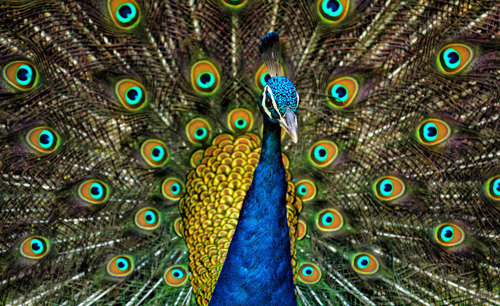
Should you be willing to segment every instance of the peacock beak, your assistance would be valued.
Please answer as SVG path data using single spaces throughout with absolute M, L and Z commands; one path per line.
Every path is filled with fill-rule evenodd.
M 287 108 L 285 115 L 279 119 L 279 122 L 283 128 L 285 128 L 287 132 L 290 136 L 293 142 L 296 143 L 298 142 L 297 125 L 297 117 L 293 111 L 288 107 Z

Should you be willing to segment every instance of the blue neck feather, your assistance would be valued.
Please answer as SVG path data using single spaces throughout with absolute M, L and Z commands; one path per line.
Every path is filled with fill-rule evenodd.
M 243 202 L 237 226 L 228 251 L 227 256 L 210 301 L 210 305 L 296 305 L 296 299 L 293 282 L 293 272 L 291 262 L 289 230 L 287 222 L 286 196 L 287 184 L 281 153 L 280 133 L 281 129 L 280 125 L 264 117 L 264 131 L 261 155 L 250 187 Z

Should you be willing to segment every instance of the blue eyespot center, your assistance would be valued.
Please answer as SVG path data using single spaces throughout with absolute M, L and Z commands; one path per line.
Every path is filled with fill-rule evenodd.
M 162 148 L 159 144 L 152 149 L 151 154 L 153 156 L 151 156 L 154 161 L 160 161 L 164 156 L 165 152 L 163 148 Z
M 314 272 L 312 268 L 311 267 L 307 267 L 303 269 L 303 274 L 307 276 L 311 276 L 313 273 Z
M 324 214 L 322 218 L 322 221 L 323 225 L 328 226 L 332 224 L 334 220 L 333 215 L 333 214 L 329 212 L 325 214 Z
M 90 188 L 90 192 L 91 196 L 95 199 L 98 199 L 102 197 L 104 192 L 103 187 L 98 183 L 93 183 Z
M 342 85 L 338 84 L 337 84 L 332 87 L 331 92 L 333 98 L 340 102 L 345 102 L 348 98 L 348 91 L 346 87 Z
M 497 178 L 493 183 L 493 191 L 496 196 L 500 196 L 500 178 Z
M 246 120 L 239 118 L 241 119 L 236 120 L 235 124 L 237 128 L 242 129 L 246 127 L 247 125 L 247 124 Z
M 31 245 L 30 245 L 32 250 L 35 254 L 39 254 L 43 252 L 43 246 L 42 242 L 38 239 L 34 239 L 31 241 Z
M 145 219 L 148 224 L 154 224 L 156 220 L 156 216 L 155 215 L 152 211 L 149 211 L 145 213 Z
M 443 57 L 446 65 L 448 68 L 453 69 L 457 68 L 460 64 L 460 56 L 458 52 L 454 49 L 452 48 L 448 48 L 448 49 L 444 51 Z
M 133 4 L 128 3 L 122 5 L 118 8 L 117 15 L 118 20 L 123 23 L 127 23 L 132 21 L 136 16 L 137 14 L 137 10 Z
M 177 279 L 182 278 L 184 275 L 183 271 L 182 271 L 179 269 L 173 269 L 172 272 L 172 276 Z
M 437 125 L 431 122 L 429 122 L 424 125 L 424 136 L 427 141 L 432 141 L 436 139 L 438 135 L 438 130 Z
M 327 150 L 322 146 L 320 145 L 316 147 L 314 151 L 314 155 L 315 159 L 316 159 L 321 162 L 326 160 L 327 156 Z
M 367 267 L 369 263 L 369 259 L 368 256 L 362 256 L 358 258 L 357 263 L 358 267 L 362 269 L 366 268 Z
M 262 74 L 260 78 L 260 82 L 262 86 L 265 86 L 271 77 L 269 73 L 267 72 L 263 74 Z
M 199 86 L 204 89 L 207 89 L 213 86 L 215 82 L 215 78 L 213 74 L 209 72 L 205 72 L 205 73 L 200 74 L 197 81 Z
M 393 189 L 393 184 L 390 180 L 386 179 L 379 185 L 381 186 L 381 190 L 380 191 L 383 196 L 388 196 L 392 193 Z
M 302 196 L 306 194 L 308 190 L 306 186 L 302 185 L 301 185 L 298 190 L 300 195 L 302 195 Z
M 129 265 L 127 261 L 125 259 L 121 258 L 116 261 L 117 268 L 122 271 L 124 271 L 128 269 Z
M 143 96 L 142 91 L 138 86 L 134 86 L 127 90 L 126 95 L 126 99 L 128 104 L 134 105 L 140 102 Z
M 323 11 L 328 15 L 333 17 L 337 17 L 342 14 L 343 8 L 343 7 L 339 0 L 325 0 L 324 2 L 323 0 L 322 7 Z
M 198 130 L 197 128 L 194 134 L 195 138 L 195 139 L 200 140 L 204 139 L 206 137 L 207 133 L 207 129 L 205 128 L 198 128 Z
M 442 229 L 441 234 L 441 239 L 446 242 L 450 241 L 453 237 L 454 235 L 454 231 L 452 227 L 450 226 L 446 226 Z
M 53 133 L 48 130 L 45 130 L 41 132 L 39 136 L 39 143 L 42 148 L 47 149 L 51 147 L 53 145 L 54 137 Z
M 27 65 L 21 65 L 18 69 L 16 73 L 16 80 L 19 84 L 24 86 L 29 84 L 31 82 L 33 73 L 32 68 Z
M 179 193 L 181 189 L 180 185 L 178 184 L 180 183 L 173 183 L 171 187 L 171 192 L 175 195 L 179 194 Z

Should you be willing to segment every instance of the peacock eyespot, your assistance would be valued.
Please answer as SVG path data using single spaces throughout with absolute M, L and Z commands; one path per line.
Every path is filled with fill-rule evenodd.
M 307 225 L 304 221 L 300 220 L 299 219 L 298 226 L 298 235 L 297 239 L 300 240 L 302 240 L 305 236 L 307 232 Z
M 500 175 L 496 175 L 487 181 L 486 186 L 486 194 L 492 199 L 498 201 L 500 200 Z
M 317 9 L 320 16 L 322 20 L 326 23 L 337 23 L 341 21 L 346 17 L 349 7 L 349 0 L 318 0 L 317 5 Z
M 40 259 L 47 255 L 50 249 L 50 245 L 49 241 L 45 238 L 40 236 L 32 236 L 27 238 L 21 243 L 20 248 L 20 254 L 24 257 L 30 259 Z
M 26 91 L 30 90 L 35 87 L 38 82 L 38 73 L 36 67 L 30 62 L 20 60 L 22 61 L 14 61 L 9 63 L 4 67 L 3 72 L 3 76 L 6 81 L 12 86 L 17 89 L 22 91 Z
M 383 176 L 376 181 L 373 186 L 374 192 L 377 198 L 383 201 L 390 201 L 398 198 L 403 196 L 406 187 L 403 181 L 393 176 Z
M 437 61 L 438 66 L 441 71 L 442 72 L 449 75 L 458 73 L 468 66 L 468 65 L 474 57 L 474 52 L 472 48 L 464 44 L 455 43 L 447 45 L 440 50 Z
M 206 120 L 199 118 L 195 118 L 188 122 L 186 126 L 186 134 L 190 142 L 196 144 L 200 144 L 208 141 L 211 137 L 211 128 L 209 124 Z
M 125 255 L 118 255 L 111 259 L 108 263 L 106 267 L 106 270 L 109 275 L 116 277 L 124 277 L 129 275 L 133 272 L 134 268 L 134 265 L 132 257 Z
M 447 247 L 459 245 L 463 242 L 465 238 L 465 234 L 462 228 L 455 224 L 451 223 L 444 223 L 438 226 L 437 226 L 434 232 L 434 237 L 439 244 Z
M 333 208 L 329 208 L 321 211 L 316 215 L 316 225 L 321 231 L 330 232 L 338 231 L 342 228 L 344 224 L 344 220 L 340 212 Z
M 375 274 L 378 270 L 379 268 L 379 264 L 377 259 L 372 255 L 368 253 L 358 253 L 352 257 L 351 265 L 352 267 L 357 273 L 367 275 Z
M 162 141 L 155 139 L 147 140 L 141 145 L 141 155 L 146 163 L 153 167 L 162 167 L 167 163 L 169 158 L 169 154 L 166 145 Z
M 108 0 L 108 7 L 111 17 L 113 21 L 119 28 L 126 29 L 130 29 L 135 27 L 139 22 L 141 14 L 140 8 L 136 1 L 132 0 Z
M 186 284 L 188 280 L 188 273 L 186 267 L 179 265 L 174 265 L 176 266 L 172 266 L 165 271 L 164 275 L 164 279 L 165 281 L 169 286 L 176 287 L 182 286 Z
M 254 78 L 254 82 L 255 86 L 259 88 L 261 92 L 267 84 L 267 82 L 271 79 L 271 75 L 269 74 L 267 69 L 265 65 L 263 63 L 259 68 L 255 74 Z M 281 69 L 281 75 L 285 75 L 283 68 L 282 66 Z
M 218 70 L 215 65 L 210 62 L 206 60 L 196 62 L 191 69 L 191 83 L 193 87 L 199 94 L 206 95 L 210 95 L 214 94 L 218 90 L 220 83 L 220 75 Z
M 314 166 L 319 167 L 325 167 L 329 165 L 334 161 L 338 154 L 338 148 L 336 144 L 330 141 L 322 140 L 324 141 L 319 141 L 314 144 L 311 149 L 309 153 L 309 159 Z
M 331 82 L 327 87 L 326 94 L 328 98 L 328 104 L 333 107 L 338 109 L 342 109 L 347 107 L 353 102 L 357 95 L 359 90 L 359 84 L 357 80 L 351 77 L 341 77 Z
M 230 112 L 228 116 L 228 121 L 229 129 L 234 132 L 238 132 L 241 133 L 249 131 L 253 126 L 253 116 L 251 112 L 247 109 L 239 108 L 240 109 L 235 109 Z
M 307 284 L 314 284 L 320 281 L 322 275 L 321 272 L 320 268 L 316 265 L 312 263 L 308 262 L 305 262 L 300 265 L 298 273 L 298 277 L 299 281 L 300 281 Z
M 136 111 L 144 107 L 147 103 L 147 96 L 146 91 L 143 85 L 136 81 L 129 79 L 125 79 L 118 82 L 115 87 L 115 93 L 121 104 L 128 110 L 132 111 Z
M 52 153 L 57 150 L 60 144 L 60 138 L 58 134 L 51 128 L 46 126 L 37 127 L 32 129 L 28 131 L 25 138 L 26 142 L 29 146 L 31 148 L 40 153 L 44 154 L 48 154 Z
M 299 196 L 304 202 L 307 201 L 313 200 L 315 198 L 317 191 L 315 184 L 310 180 L 302 180 L 296 183 L 296 191 Z
M 159 227 L 161 219 L 160 214 L 155 208 L 150 207 L 146 207 L 141 209 L 135 214 L 134 222 L 135 221 L 136 226 L 144 230 L 153 230 Z
M 99 180 L 95 179 L 91 179 L 85 181 L 79 185 L 78 194 L 81 200 L 90 204 L 103 204 L 109 199 L 110 191 L 109 187 L 103 182 Z
M 162 184 L 162 193 L 165 198 L 175 201 L 180 199 L 182 196 L 184 192 L 185 187 L 181 180 L 177 178 L 170 177 L 170 178 L 165 179 Z
M 190 163 L 193 168 L 196 168 L 201 162 L 203 158 L 204 154 L 204 150 L 202 149 L 196 151 L 191 155 L 190 159 Z
M 417 130 L 417 137 L 420 143 L 425 144 L 423 145 L 431 146 L 439 144 L 445 141 L 450 137 L 451 133 L 451 129 L 449 125 L 445 122 L 441 120 L 437 119 L 425 119 L 419 126 Z

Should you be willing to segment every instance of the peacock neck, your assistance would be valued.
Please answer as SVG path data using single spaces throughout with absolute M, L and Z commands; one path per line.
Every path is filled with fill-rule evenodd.
M 226 258 L 211 299 L 210 305 L 247 305 L 251 304 L 264 305 L 296 305 L 296 300 L 293 282 L 293 273 L 291 261 L 289 230 L 287 222 L 286 195 L 288 185 L 282 160 L 280 139 L 281 131 L 280 125 L 265 118 L 261 153 L 259 161 L 254 174 L 252 183 L 244 199 L 239 218 Z

